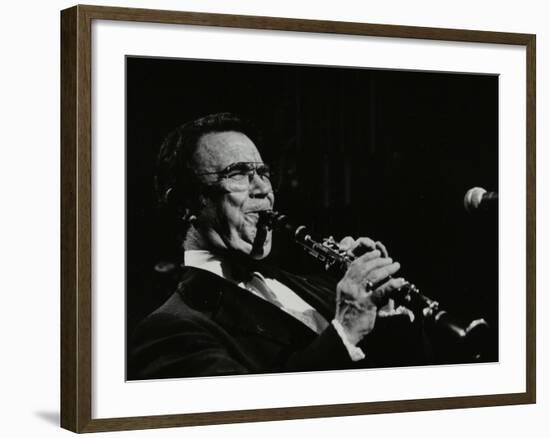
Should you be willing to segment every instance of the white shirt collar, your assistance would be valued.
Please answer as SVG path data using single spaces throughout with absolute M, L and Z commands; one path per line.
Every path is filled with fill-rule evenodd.
M 184 250 L 184 260 L 185 266 L 189 266 L 208 271 L 225 279 L 241 284 L 242 282 L 243 270 L 238 274 L 237 267 L 227 258 L 222 257 L 207 250 Z M 255 273 L 263 279 L 265 278 L 258 272 Z
M 224 277 L 223 273 L 222 264 L 222 260 L 209 251 L 207 250 L 184 250 L 184 258 L 185 266 L 193 267 L 209 271 L 221 277 Z

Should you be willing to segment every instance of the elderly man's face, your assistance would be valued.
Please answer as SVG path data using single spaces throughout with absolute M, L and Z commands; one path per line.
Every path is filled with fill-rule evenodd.
M 265 258 L 271 250 L 271 231 L 258 232 L 259 211 L 273 209 L 274 196 L 269 179 L 256 173 L 246 176 L 241 183 L 236 185 L 229 178 L 214 174 L 202 175 L 206 173 L 219 172 L 236 163 L 249 162 L 262 162 L 262 158 L 253 142 L 243 133 L 231 131 L 205 134 L 201 137 L 193 158 L 196 173 L 204 184 L 209 187 L 202 196 L 203 207 L 197 216 L 196 227 L 201 236 L 205 249 L 215 250 L 234 250 L 257 259 Z

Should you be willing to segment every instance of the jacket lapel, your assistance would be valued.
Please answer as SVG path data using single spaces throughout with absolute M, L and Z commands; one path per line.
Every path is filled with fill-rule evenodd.
M 233 283 L 205 270 L 185 266 L 177 291 L 188 306 L 203 313 L 228 331 L 235 331 L 262 336 L 276 342 L 287 345 L 302 345 L 308 343 L 317 334 L 308 327 L 281 309 Z

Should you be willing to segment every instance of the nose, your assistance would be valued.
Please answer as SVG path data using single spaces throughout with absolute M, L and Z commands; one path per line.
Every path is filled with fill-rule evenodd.
M 263 198 L 268 196 L 268 195 L 273 193 L 272 186 L 270 180 L 266 178 L 263 178 L 255 172 L 253 172 L 250 177 L 250 181 L 249 190 L 250 196 L 256 198 Z

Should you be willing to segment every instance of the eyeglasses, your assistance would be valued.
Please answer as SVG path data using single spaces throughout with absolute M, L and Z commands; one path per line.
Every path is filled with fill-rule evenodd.
M 230 190 L 247 190 L 255 173 L 261 178 L 263 182 L 271 185 L 271 171 L 270 166 L 262 162 L 238 162 L 230 165 L 220 171 L 197 174 L 198 176 L 207 175 L 218 175 L 220 180 L 225 180 Z

